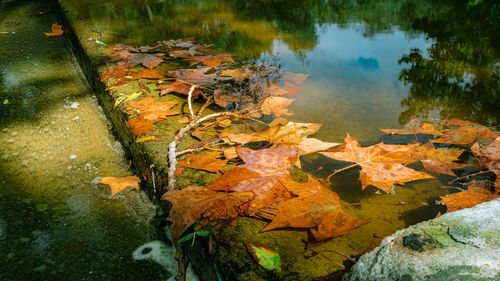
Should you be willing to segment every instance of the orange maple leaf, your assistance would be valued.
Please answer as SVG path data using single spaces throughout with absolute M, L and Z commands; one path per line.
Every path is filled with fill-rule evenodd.
M 353 162 L 357 165 L 361 166 L 361 172 L 359 178 L 362 184 L 362 189 L 366 188 L 368 185 L 372 185 L 386 192 L 390 192 L 393 184 L 404 184 L 405 182 L 422 179 L 433 178 L 429 175 L 409 168 L 400 163 L 416 162 L 412 153 L 419 144 L 407 145 L 389 145 L 381 143 L 367 147 L 362 147 L 355 139 L 348 135 L 344 140 L 344 144 L 336 148 L 331 152 L 319 152 L 327 157 L 343 161 Z
M 185 158 L 177 163 L 180 166 L 196 169 L 203 170 L 216 173 L 217 172 L 223 170 L 225 165 L 228 160 L 223 160 L 217 159 L 218 155 L 218 151 L 214 151 L 207 154 L 199 155 L 187 154 Z
M 65 33 L 64 32 L 62 29 L 62 26 L 55 23 L 53 24 L 52 25 L 52 32 L 48 33 L 44 32 L 45 35 L 48 36 L 60 36 Z
M 466 208 L 469 208 L 481 203 L 487 202 L 496 198 L 500 198 L 500 194 L 493 193 L 487 189 L 471 186 L 469 186 L 467 190 L 462 191 L 442 197 L 440 202 L 445 204 L 448 212 L 451 212 Z
M 182 190 L 170 191 L 164 194 L 161 199 L 170 201 L 172 204 L 168 220 L 172 222 L 171 228 L 173 241 L 176 241 L 188 227 L 192 225 L 201 217 L 207 221 L 221 220 L 238 217 L 236 207 L 252 198 L 252 192 L 240 192 L 234 193 L 218 192 L 197 186 L 190 186 Z
M 105 177 L 101 179 L 100 184 L 104 184 L 109 186 L 110 187 L 112 196 L 124 190 L 129 187 L 139 190 L 139 180 L 137 177 L 133 176 L 129 176 L 120 178 L 114 177 Z

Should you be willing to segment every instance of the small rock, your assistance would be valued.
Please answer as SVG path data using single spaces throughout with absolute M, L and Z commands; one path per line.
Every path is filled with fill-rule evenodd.
M 73 102 L 70 106 L 71 108 L 76 109 L 79 107 L 80 103 L 78 102 Z
M 17 136 L 18 133 L 15 131 L 11 133 L 11 136 L 14 136 L 12 137 Z
M 73 154 L 69 156 L 69 159 L 76 159 L 77 157 L 78 156 Z

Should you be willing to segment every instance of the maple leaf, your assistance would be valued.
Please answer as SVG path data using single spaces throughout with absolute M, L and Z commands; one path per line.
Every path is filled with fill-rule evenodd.
M 159 141 L 163 140 L 159 137 L 154 135 L 148 135 L 150 136 L 145 136 L 137 139 L 136 142 L 139 143 L 153 141 Z
M 308 78 L 309 74 L 301 74 L 295 73 L 288 71 L 287 71 L 283 73 L 283 79 L 291 82 L 297 85 L 299 85 L 301 84 Z
M 143 70 L 134 71 L 130 71 L 126 74 L 135 78 L 154 79 L 159 79 L 163 78 L 163 74 L 162 76 L 158 71 L 159 70 L 147 69 L 141 69 Z
M 105 177 L 101 179 L 100 184 L 104 184 L 109 186 L 111 191 L 112 196 L 124 190 L 129 187 L 139 190 L 139 180 L 137 177 L 133 176 L 129 176 L 120 178 L 114 177 Z
M 464 152 L 461 150 L 444 148 L 436 149 L 432 143 L 429 142 L 419 146 L 414 149 L 413 154 L 414 159 L 420 161 L 423 165 L 426 170 L 440 174 L 454 175 L 456 174 L 451 170 L 465 167 L 471 165 L 452 162 L 459 160 L 459 156 Z
M 287 93 L 284 95 L 289 96 L 293 96 L 297 94 L 298 93 L 304 89 L 293 84 L 286 82 L 284 84 L 283 90 Z
M 116 79 L 127 75 L 127 71 L 124 70 L 124 67 L 120 66 L 114 66 L 116 67 L 106 68 L 105 70 L 101 76 L 100 81 L 103 82 L 111 78 L 115 78 Z
M 241 93 L 231 94 L 225 94 L 223 89 L 218 89 L 214 91 L 214 102 L 218 105 L 222 107 L 225 107 L 230 104 L 234 102 L 247 102 L 251 101 L 251 100 L 250 96 L 239 94 Z
M 62 26 L 55 23 L 53 24 L 52 25 L 52 31 L 49 33 L 44 32 L 45 35 L 48 36 L 60 36 L 65 33 L 64 32 L 62 29 Z
M 178 162 L 178 165 L 181 166 L 196 169 L 203 170 L 216 173 L 217 172 L 223 170 L 225 165 L 228 160 L 221 160 L 217 159 L 218 155 L 218 151 L 215 151 L 207 154 L 199 155 L 187 154 L 185 159 Z
M 441 135 L 441 131 L 437 129 L 435 125 L 431 123 L 425 122 L 421 122 L 418 118 L 414 117 L 405 125 L 403 129 L 379 129 L 383 132 L 387 134 L 397 135 L 402 134 L 413 134 L 411 135 L 420 134 Z
M 266 115 L 274 114 L 276 116 L 291 115 L 293 114 L 289 113 L 287 107 L 296 99 L 289 99 L 281 97 L 267 97 L 264 101 L 261 107 L 262 112 L 265 116 Z
M 138 117 L 139 118 L 133 118 L 127 121 L 127 124 L 131 132 L 137 137 L 139 137 L 144 134 L 150 132 L 153 128 L 153 122 L 155 121 L 148 119 L 144 119 L 143 115 Z
M 221 81 L 230 79 L 231 78 L 218 77 L 216 73 L 207 74 L 205 73 L 211 69 L 208 65 L 207 67 L 203 67 L 196 69 L 179 69 L 172 71 L 168 71 L 168 75 L 179 79 L 185 81 L 204 86 L 214 86 Z
M 188 95 L 191 87 L 192 87 L 192 85 L 177 80 L 175 81 L 167 84 L 163 84 L 158 87 L 161 90 L 160 95 L 161 96 L 165 95 L 171 92 L 176 92 L 181 94 Z M 198 97 L 201 92 L 199 88 L 195 88 L 192 94 L 194 98 Z
M 244 144 L 250 142 L 264 141 L 278 145 L 282 145 L 287 148 L 298 148 L 299 154 L 302 155 L 319 151 L 338 145 L 338 143 L 334 143 L 324 142 L 320 140 L 307 138 L 308 136 L 317 132 L 322 125 L 315 123 L 293 123 L 281 118 L 277 118 L 270 124 L 270 128 L 264 131 L 251 134 L 229 134 L 222 137 L 223 140 L 227 143 L 235 143 Z
M 500 192 L 500 137 L 497 137 L 491 144 L 481 147 L 480 147 L 479 143 L 475 143 L 471 148 L 472 153 L 476 158 L 481 167 L 488 169 L 493 172 L 496 176 L 496 180 L 494 184 L 497 192 Z
M 126 58 L 126 62 L 130 64 L 141 64 L 146 67 L 150 69 L 153 69 L 161 63 L 162 63 L 165 56 L 165 54 L 161 53 L 147 54 L 149 53 L 132 53 Z
M 191 61 L 191 66 L 201 63 L 211 67 L 216 68 L 223 62 L 230 62 L 234 63 L 234 61 L 231 54 L 223 53 L 222 54 L 207 56 L 195 56 L 187 59 Z
M 214 191 L 203 187 L 195 186 L 190 186 L 184 189 L 173 191 L 169 191 L 164 194 L 161 199 L 170 201 L 173 204 L 167 219 L 172 222 L 171 229 L 173 241 L 177 241 L 182 234 L 187 228 L 195 223 L 200 217 L 206 221 L 223 220 L 223 219 L 236 218 L 238 214 L 235 208 L 245 202 L 251 199 L 253 195 L 251 192 L 244 192 L 230 193 Z
M 219 75 L 232 77 L 236 82 L 240 83 L 244 81 L 245 79 L 249 79 L 254 76 L 253 72 L 250 71 L 245 68 L 238 68 L 234 69 L 224 69 L 219 72 Z
M 319 152 L 330 158 L 355 163 L 361 167 L 361 173 L 359 177 L 362 184 L 362 189 L 365 189 L 368 185 L 372 185 L 386 192 L 390 192 L 393 184 L 404 184 L 405 182 L 422 179 L 432 178 L 432 176 L 406 167 L 400 162 L 415 161 L 411 153 L 419 144 L 411 145 L 389 145 L 381 143 L 367 147 L 362 147 L 355 139 L 348 135 L 344 140 L 344 144 L 334 149 L 334 152 Z
M 177 115 L 181 113 L 170 109 L 179 103 L 178 101 L 155 101 L 153 97 L 149 96 L 139 101 L 130 101 L 126 108 L 126 109 L 138 112 L 143 119 L 156 121 L 161 120 L 165 120 L 168 116 Z
M 291 166 L 297 161 L 297 154 L 296 150 L 290 150 L 278 145 L 278 147 L 272 149 L 254 150 L 246 148 L 236 147 L 236 153 L 246 163 L 232 170 L 225 172 L 222 177 L 210 183 L 207 187 L 208 189 L 222 191 L 235 191 L 239 192 L 248 191 L 252 191 L 255 196 L 252 200 L 240 206 L 240 212 L 246 215 L 255 215 L 259 209 L 266 207 L 291 198 L 291 196 L 281 184 L 276 177 L 287 175 Z
M 463 145 L 471 144 L 475 142 L 490 142 L 499 136 L 499 133 L 492 131 L 486 127 L 479 124 L 467 121 L 454 118 L 444 122 L 444 125 L 451 127 L 443 133 L 440 138 L 432 141 L 435 143 L 464 144 Z
M 287 190 L 299 196 L 282 203 L 278 208 L 278 213 L 274 219 L 264 228 L 260 231 L 266 231 L 281 228 L 286 228 L 290 227 L 297 228 L 312 228 L 311 232 L 316 240 L 323 240 L 345 234 L 354 229 L 367 223 L 341 210 L 340 199 L 336 193 L 325 187 L 317 180 L 310 178 L 308 182 L 304 183 L 299 183 L 294 181 L 289 178 L 279 178 Z
M 481 203 L 487 202 L 496 198 L 500 198 L 500 194 L 496 194 L 486 189 L 472 186 L 469 186 L 468 189 L 463 191 L 442 197 L 440 202 L 445 204 L 447 207 L 447 211 L 451 212 L 466 208 L 469 208 Z

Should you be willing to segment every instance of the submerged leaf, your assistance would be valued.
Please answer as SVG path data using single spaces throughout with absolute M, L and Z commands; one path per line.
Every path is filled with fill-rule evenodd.
M 223 170 L 225 165 L 228 160 L 223 160 L 217 159 L 218 155 L 218 151 L 215 151 L 207 154 L 199 155 L 187 154 L 184 160 L 179 161 L 178 164 L 180 166 L 196 169 L 203 170 L 210 172 L 214 172 L 215 173 L 221 170 Z
M 52 23 L 52 31 L 49 33 L 44 32 L 45 35 L 48 36 L 60 36 L 65 33 L 64 32 L 62 29 L 62 26 L 54 23 L 53 25 Z
M 128 187 L 130 187 L 139 190 L 139 180 L 137 177 L 133 176 L 128 176 L 126 177 L 119 178 L 115 177 L 105 177 L 101 179 L 100 184 L 104 184 L 109 186 L 110 187 L 112 196 L 113 196 L 119 192 L 126 189 Z
M 268 270 L 276 270 L 276 272 L 281 272 L 281 260 L 279 254 L 274 250 L 266 246 L 260 244 L 249 242 L 244 243 L 246 247 L 248 252 L 256 262 L 264 268 Z

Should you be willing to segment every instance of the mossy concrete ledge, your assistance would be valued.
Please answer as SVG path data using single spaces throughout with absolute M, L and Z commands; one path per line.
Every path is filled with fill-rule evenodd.
M 342 281 L 382 280 L 386 281 L 395 280 L 415 281 L 420 280 L 456 280 L 460 281 L 471 280 L 500 280 L 500 198 L 492 201 L 478 205 L 472 208 L 445 214 L 435 219 L 424 222 L 396 232 L 382 241 L 381 245 L 371 252 L 363 256 L 359 260 L 344 277 Z

